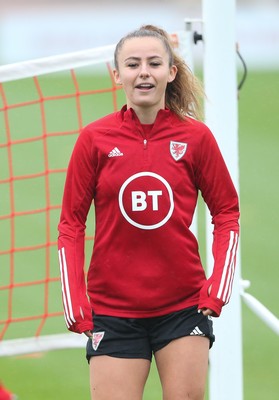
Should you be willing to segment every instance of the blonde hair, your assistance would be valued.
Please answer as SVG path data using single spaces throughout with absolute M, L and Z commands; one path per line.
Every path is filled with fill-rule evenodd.
M 175 79 L 167 85 L 166 92 L 166 107 L 176 113 L 180 119 L 184 119 L 188 116 L 190 116 L 200 120 L 202 115 L 201 108 L 201 101 L 204 96 L 203 89 L 199 80 L 195 77 L 190 69 L 181 57 L 174 51 L 170 37 L 164 30 L 153 25 L 142 25 L 139 29 L 132 32 L 123 37 L 118 43 L 115 49 L 114 56 L 114 60 L 115 68 L 118 69 L 118 56 L 121 49 L 126 40 L 139 37 L 156 37 L 162 42 L 169 56 L 169 66 L 175 65 L 177 68 L 177 73 Z

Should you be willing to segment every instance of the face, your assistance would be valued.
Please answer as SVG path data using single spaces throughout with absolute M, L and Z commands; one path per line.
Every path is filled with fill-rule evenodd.
M 137 112 L 143 111 L 147 108 L 157 114 L 157 112 L 165 107 L 165 93 L 167 84 L 175 79 L 177 69 L 175 65 L 169 66 L 169 56 L 161 40 L 153 37 L 128 38 L 120 50 L 118 56 L 118 70 L 113 71 L 116 83 L 122 85 L 126 95 L 128 108 L 132 108 Z

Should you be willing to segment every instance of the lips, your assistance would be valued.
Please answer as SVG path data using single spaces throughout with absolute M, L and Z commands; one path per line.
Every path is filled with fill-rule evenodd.
M 137 87 L 135 88 L 143 90 L 148 90 L 154 88 L 154 85 L 150 83 L 142 83 L 135 86 Z

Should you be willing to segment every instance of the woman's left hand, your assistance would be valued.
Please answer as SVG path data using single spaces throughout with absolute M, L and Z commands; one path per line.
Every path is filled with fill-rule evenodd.
M 207 308 L 203 308 L 198 311 L 202 313 L 203 313 L 204 316 L 209 316 L 213 314 L 213 311 L 211 309 Z
M 202 312 L 204 316 L 209 316 L 213 314 L 214 313 L 213 310 L 212 310 L 208 308 L 201 308 L 203 309 L 199 309 L 198 312 Z M 208 289 L 208 295 L 210 295 L 212 287 L 212 285 L 210 285 Z

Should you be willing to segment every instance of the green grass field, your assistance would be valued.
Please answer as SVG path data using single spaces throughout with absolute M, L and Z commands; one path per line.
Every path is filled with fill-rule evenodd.
M 251 281 L 250 292 L 275 314 L 279 315 L 279 296 L 278 292 L 279 272 L 278 266 L 279 252 L 278 242 L 279 234 L 279 162 L 279 114 L 278 110 L 279 72 L 250 72 L 239 97 L 239 144 L 241 219 L 241 253 L 242 277 Z M 89 399 L 88 368 L 82 349 L 53 351 L 26 356 L 0 357 L 0 380 L 19 396 L 19 400 Z M 245 306 L 243 306 L 243 338 L 244 400 L 277 400 L 279 395 L 278 366 L 277 360 L 279 352 L 278 336 L 272 331 Z M 15 241 L 11 240 L 9 220 L 1 217 L 11 212 L 9 182 L 2 182 L 10 177 L 7 149 L 2 145 L 6 142 L 4 113 L 0 113 L 0 183 L 0 222 L 0 289 L 8 285 L 11 280 L 9 262 L 10 254 L 2 254 L 12 246 L 26 247 L 40 244 L 48 239 L 52 243 L 56 242 L 59 209 L 51 209 L 49 213 L 49 238 L 46 229 L 47 214 L 43 212 L 31 215 L 22 215 L 15 218 Z M 49 249 L 49 266 L 45 267 L 46 249 L 37 249 L 15 253 L 14 281 L 18 283 L 44 279 L 45 275 L 55 279 L 58 275 L 58 264 L 56 248 L 54 244 Z M 27 143 L 19 143 L 12 148 L 13 176 L 29 175 L 43 171 L 46 167 L 43 157 L 44 143 L 41 139 Z M 76 112 L 76 99 L 70 98 L 46 103 L 47 131 L 51 133 L 79 130 L 80 121 Z M 31 179 L 14 181 L 15 211 L 19 213 L 25 210 L 43 209 L 46 205 L 45 175 Z M 32 286 L 20 286 L 14 289 L 13 304 L 13 316 L 18 318 L 43 312 L 46 286 L 42 283 Z M 25 107 L 24 113 L 19 107 L 9 111 L 12 140 L 18 140 L 24 137 L 35 137 L 43 131 L 39 115 L 40 103 Z M 46 140 L 49 153 L 49 170 L 58 170 L 66 166 L 76 135 L 52 135 Z M 89 94 L 81 98 L 82 113 L 82 125 L 114 109 L 110 93 L 94 95 Z M 11 324 L 5 335 L 4 339 L 32 336 L 37 330 L 40 320 Z M 28 83 L 22 85 L 16 81 L 9 91 L 7 101 L 11 103 L 37 97 L 36 88 Z M 51 205 L 59 205 L 61 198 L 65 173 L 49 174 L 50 191 L 49 200 Z M 69 94 L 73 92 L 73 85 L 60 76 L 51 86 L 46 78 L 42 85 L 45 96 L 54 96 L 62 90 Z M 54 280 L 48 285 L 49 297 L 48 312 L 61 312 L 60 282 Z M 144 400 L 158 400 L 162 397 L 159 380 L 153 364 L 145 395 Z M 109 87 L 109 79 L 100 77 L 96 80 L 80 77 L 80 91 Z M 63 317 L 48 319 L 43 328 L 42 334 L 66 332 Z M 0 293 L 0 320 L 7 319 L 8 290 L 2 289 Z M 117 94 L 119 105 L 122 101 L 121 95 Z M 89 224 L 89 233 L 91 236 L 93 227 Z M 5 104 L 0 99 L 0 109 Z

